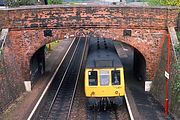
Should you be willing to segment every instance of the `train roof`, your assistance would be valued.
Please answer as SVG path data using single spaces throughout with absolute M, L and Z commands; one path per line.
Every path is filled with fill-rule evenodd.
M 89 43 L 89 47 L 87 59 L 86 66 L 86 68 L 112 68 L 123 67 L 123 66 L 120 59 L 114 46 L 114 44 L 112 40 L 103 39 L 99 38 L 96 38 L 92 37 L 91 39 L 90 37 Z

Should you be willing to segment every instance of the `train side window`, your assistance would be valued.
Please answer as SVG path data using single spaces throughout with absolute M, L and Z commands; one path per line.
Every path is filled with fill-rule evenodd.
M 98 81 L 97 80 L 97 71 L 90 71 L 88 72 L 89 76 L 89 86 L 97 86 Z
M 113 70 L 111 71 L 112 75 L 112 85 L 120 85 L 120 70 Z
M 101 70 L 100 73 L 100 85 L 103 86 L 108 86 L 109 84 L 109 71 L 105 70 Z

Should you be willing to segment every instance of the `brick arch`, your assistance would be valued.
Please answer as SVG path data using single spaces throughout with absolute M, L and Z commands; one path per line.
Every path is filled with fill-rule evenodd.
M 146 71 L 147 75 L 146 76 L 147 80 L 153 80 L 156 72 L 157 66 L 158 65 L 161 53 L 161 49 L 164 42 L 163 38 L 163 34 L 167 33 L 166 32 L 166 30 L 162 30 L 144 29 L 131 29 L 132 35 L 130 36 L 123 36 L 123 32 L 125 29 L 117 29 L 112 28 L 108 29 L 101 29 L 100 28 L 96 29 L 82 30 L 80 31 L 87 35 L 92 35 L 95 37 L 99 37 L 108 38 L 116 41 L 120 41 L 125 43 L 135 48 L 141 53 L 144 58 L 146 62 Z
M 147 75 L 146 79 L 153 80 L 157 67 L 160 58 L 161 50 L 164 40 L 162 40 L 162 34 L 166 33 L 166 31 L 164 30 L 139 29 L 131 29 L 133 35 L 129 36 L 123 36 L 123 31 L 124 29 L 111 28 L 107 29 L 103 28 L 97 28 L 91 29 L 93 28 L 90 29 L 51 29 L 52 31 L 52 36 L 48 37 L 44 37 L 44 30 L 46 29 L 32 30 L 11 31 L 10 30 L 9 37 L 10 35 L 10 40 L 12 40 L 14 44 L 14 52 L 23 62 L 21 66 L 22 66 L 24 73 L 27 77 L 25 80 L 29 78 L 29 66 L 30 60 L 34 53 L 41 47 L 46 44 L 56 40 L 63 39 L 67 37 L 84 36 L 91 36 L 108 38 L 114 40 L 123 42 L 132 46 L 138 50 L 144 56 L 146 63 L 146 71 Z M 19 43 L 18 50 L 17 47 L 17 43 Z
M 62 39 L 66 36 L 71 37 L 71 35 L 77 36 L 82 35 L 89 35 L 93 33 L 94 35 L 112 39 L 115 40 L 124 42 L 134 47 L 140 51 L 146 59 L 147 67 L 147 77 L 149 80 L 153 80 L 160 57 L 161 49 L 164 41 L 160 39 L 163 33 L 164 33 L 168 26 L 172 27 L 176 26 L 176 21 L 178 10 L 177 8 L 169 8 L 164 7 L 159 8 L 143 7 L 119 6 L 66 6 L 35 6 L 28 8 L 16 8 L 0 10 L 1 16 L 0 24 L 1 28 L 9 28 L 10 30 L 9 36 L 14 46 L 14 53 L 18 56 L 17 63 L 21 65 L 24 77 L 29 75 L 29 71 L 27 67 L 29 63 L 31 57 L 35 52 L 38 49 L 45 44 L 58 39 Z M 123 29 L 132 29 L 132 35 L 127 37 L 123 37 Z M 44 37 L 43 32 L 46 29 L 52 29 L 52 37 Z M 28 80 L 27 76 L 24 80 Z
M 5 8 L 0 11 L 0 29 L 9 29 L 9 33 L 7 37 L 4 54 L 5 59 L 8 68 L 12 64 L 16 64 L 18 70 L 18 76 L 14 74 L 14 70 L 8 70 L 15 82 L 12 89 L 13 90 L 19 89 L 17 96 L 23 91 L 24 86 L 23 82 L 26 80 L 30 80 L 29 67 L 29 62 L 31 57 L 35 51 L 45 44 L 58 39 L 62 39 L 66 36 L 70 37 L 72 35 L 76 36 L 83 35 L 90 35 L 91 32 L 97 35 L 102 36 L 115 40 L 124 42 L 138 49 L 143 55 L 146 59 L 147 67 L 146 71 L 148 80 L 153 80 L 155 75 L 158 63 L 161 56 L 161 51 L 164 40 L 161 40 L 162 36 L 168 29 L 168 27 L 176 27 L 176 20 L 178 13 L 178 8 L 170 7 L 144 7 L 122 6 L 97 6 L 91 5 L 69 6 L 58 5 L 54 6 L 37 6 L 14 8 Z M 53 37 L 44 37 L 43 32 L 46 29 L 52 29 Z M 123 36 L 123 29 L 132 29 L 132 35 L 127 37 Z M 6 93 L 2 95 L 6 97 Z M 12 54 L 14 55 L 12 60 Z M 2 73 L 0 76 L 4 76 Z M 12 93 L 9 90 L 8 93 Z M 12 49 L 8 48 L 12 47 Z
M 131 45 L 121 41 L 117 41 L 120 42 L 121 42 L 121 43 L 126 45 L 134 49 L 133 52 L 134 52 L 133 55 L 133 59 L 132 63 L 133 61 L 133 65 L 132 67 L 133 73 L 137 79 L 145 81 L 147 80 L 146 78 L 148 67 L 147 69 L 147 64 L 148 64 L 145 57 L 142 52 L 138 50 L 138 49 Z M 126 67 L 128 67 L 127 65 Z
M 21 67 L 22 73 L 24 76 L 23 80 L 30 80 L 30 62 L 31 58 L 37 50 L 43 46 L 44 45 L 48 43 L 54 41 L 52 40 L 57 40 L 58 37 L 55 37 L 54 39 L 52 38 L 45 38 L 43 34 L 43 30 L 22 30 L 20 31 L 10 31 L 9 34 L 9 40 L 10 40 L 12 44 L 12 48 L 14 53 L 17 57 L 18 59 L 16 61 L 19 65 Z M 59 37 L 59 38 L 63 38 L 61 37 Z

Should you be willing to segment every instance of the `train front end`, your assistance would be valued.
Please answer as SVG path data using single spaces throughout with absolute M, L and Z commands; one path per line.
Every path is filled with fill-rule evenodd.
M 115 68 L 101 69 L 88 69 L 88 67 L 85 71 L 85 93 L 86 97 L 88 97 L 90 106 L 98 105 L 101 101 L 102 99 L 103 101 L 105 100 L 112 103 L 117 105 L 121 105 L 123 101 L 123 97 L 125 93 L 124 76 L 124 72 L 123 68 L 119 68 L 113 69 Z
M 89 41 L 89 46 L 86 64 L 85 73 L 85 80 L 84 78 L 85 85 L 85 94 L 88 99 L 90 107 L 91 106 L 96 106 L 109 104 L 113 103 L 114 104 L 121 105 L 123 100 L 123 97 L 125 93 L 124 72 L 123 66 L 120 59 L 114 46 L 113 41 L 109 40 L 102 39 L 96 38 L 91 38 L 90 43 Z

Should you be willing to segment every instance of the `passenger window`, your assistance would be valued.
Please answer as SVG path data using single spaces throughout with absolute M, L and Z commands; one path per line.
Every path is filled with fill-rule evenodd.
M 114 70 L 110 73 L 112 73 L 112 85 L 120 85 L 120 70 Z
M 100 85 L 103 86 L 108 86 L 109 84 L 109 71 L 103 70 L 101 70 L 100 73 Z
M 90 71 L 88 72 L 89 76 L 89 86 L 97 86 L 97 82 L 98 84 L 97 79 L 97 71 Z

